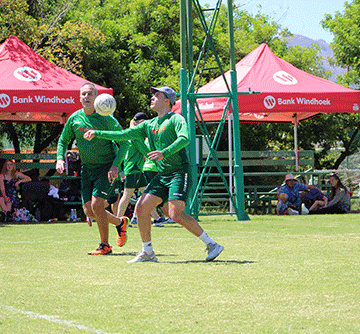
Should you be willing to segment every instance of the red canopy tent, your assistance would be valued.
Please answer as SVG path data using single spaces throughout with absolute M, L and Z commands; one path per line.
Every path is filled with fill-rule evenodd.
M 0 76 L 2 79 L 0 85 L 0 121 L 23 122 L 49 122 L 64 123 L 71 114 L 82 107 L 79 98 L 79 91 L 81 86 L 88 81 L 65 70 L 49 62 L 35 52 L 15 36 L 10 36 L 5 42 L 0 45 Z M 95 84 L 99 93 L 107 93 L 112 95 L 112 89 L 108 89 Z
M 296 159 L 296 169 L 298 169 L 297 124 L 302 121 L 321 115 L 322 113 L 359 112 L 360 100 L 360 91 L 347 88 L 330 81 L 320 78 L 298 69 L 275 55 L 265 43 L 258 47 L 236 64 L 237 84 L 238 93 L 258 92 L 262 94 L 239 94 L 238 98 L 239 104 L 239 122 L 291 123 L 295 125 L 294 132 L 294 148 Z M 220 121 L 228 101 L 227 97 L 198 98 L 197 103 L 204 121 Z M 228 91 L 222 75 L 198 89 L 198 93 L 224 93 Z M 174 111 L 180 113 L 181 103 L 179 99 L 174 107 Z M 230 88 L 230 70 L 224 74 Z M 231 138 L 231 126 L 229 126 L 229 138 Z M 229 114 L 232 112 L 230 105 Z M 197 114 L 200 112 L 195 108 Z
M 249 92 L 249 88 L 254 92 L 261 92 L 261 94 L 239 95 L 239 116 L 240 122 L 257 122 L 296 123 L 313 117 L 323 113 L 344 112 L 358 112 L 360 104 L 360 91 L 353 90 L 324 79 L 315 76 L 298 69 L 280 58 L 275 56 L 265 42 L 236 64 L 238 92 Z M 227 102 L 228 97 L 217 97 L 198 100 L 198 104 L 204 121 L 216 121 L 220 120 Z M 228 93 L 223 77 L 220 76 L 199 89 L 197 93 Z M 224 74 L 230 87 L 230 70 Z M 174 110 L 180 112 L 180 101 L 177 101 Z

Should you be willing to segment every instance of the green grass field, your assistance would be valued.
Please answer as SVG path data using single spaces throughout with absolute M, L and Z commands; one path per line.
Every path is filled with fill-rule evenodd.
M 95 333 L 99 334 L 128 333 L 360 333 L 360 214 L 309 216 L 252 216 L 250 221 L 240 222 L 229 216 L 215 216 L 201 217 L 201 224 L 207 233 L 226 248 L 214 262 L 206 263 L 203 243 L 180 226 L 172 225 L 153 229 L 153 244 L 160 262 L 127 264 L 142 247 L 137 227 L 128 229 L 128 243 L 122 248 L 117 248 L 115 228 L 111 226 L 112 256 L 88 256 L 87 252 L 96 247 L 99 239 L 96 223 L 91 229 L 86 223 L 19 225 L 0 225 L 1 280 L 0 291 L 0 333 Z

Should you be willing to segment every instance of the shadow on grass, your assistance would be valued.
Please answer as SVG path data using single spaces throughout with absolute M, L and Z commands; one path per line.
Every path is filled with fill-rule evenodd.
M 183 228 L 183 226 L 176 224 L 163 224 L 165 225 L 157 226 L 153 226 L 152 224 L 151 228 L 153 229 L 154 227 L 154 229 L 165 228 L 167 229 L 172 228 L 178 229 L 179 228 Z M 133 227 L 137 228 L 137 225 L 132 225 L 130 226 L 130 225 L 127 227 L 131 228 L 135 228 Z
M 112 253 L 105 255 L 108 256 L 135 256 L 140 252 L 128 252 L 124 253 Z M 156 253 L 157 258 L 158 257 L 167 256 L 167 257 L 172 256 L 178 256 L 174 254 L 160 254 Z
M 255 261 L 250 261 L 246 260 L 242 261 L 234 260 L 216 260 L 216 259 L 212 261 L 200 260 L 196 260 L 174 261 L 161 261 L 161 260 L 157 263 L 162 264 L 181 264 L 200 263 L 206 263 L 218 265 L 241 265 L 258 263 Z M 137 252 L 125 252 L 123 253 L 113 253 L 105 255 L 107 256 L 120 256 L 118 257 L 127 256 L 131 256 L 135 257 L 137 254 Z M 156 254 L 156 255 L 160 260 L 161 258 L 162 257 L 175 257 L 178 255 L 172 254 Z
M 167 261 L 161 262 L 159 263 L 174 264 L 180 264 L 199 263 L 206 263 L 220 265 L 231 265 L 235 264 L 239 265 L 250 264 L 256 263 L 256 261 L 246 261 L 228 260 L 215 260 L 211 261 L 201 260 L 188 260 L 184 261 Z
M 136 256 L 137 254 L 137 252 L 127 252 L 125 253 L 116 253 L 106 254 L 106 256 Z

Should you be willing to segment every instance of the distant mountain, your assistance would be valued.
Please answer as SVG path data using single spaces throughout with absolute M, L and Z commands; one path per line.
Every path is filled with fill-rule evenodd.
M 318 40 L 314 40 L 304 36 L 300 35 L 295 35 L 288 40 L 289 46 L 295 46 L 308 47 L 313 44 L 317 44 L 321 49 L 320 54 L 323 58 L 323 66 L 326 71 L 330 70 L 332 72 L 332 76 L 328 79 L 336 83 L 336 76 L 339 74 L 343 74 L 346 70 L 340 67 L 334 67 L 329 64 L 328 59 L 329 57 L 333 57 L 333 52 L 329 44 L 325 41 L 320 39 Z

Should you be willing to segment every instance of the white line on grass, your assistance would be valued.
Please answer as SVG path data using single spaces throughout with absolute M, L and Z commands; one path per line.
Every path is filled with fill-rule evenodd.
M 53 316 L 51 316 L 45 315 L 30 311 L 26 311 L 20 310 L 10 306 L 0 304 L 0 307 L 9 311 L 16 313 L 18 313 L 29 316 L 29 317 L 37 319 L 42 319 L 51 322 L 59 323 L 59 324 L 67 326 L 76 328 L 82 330 L 84 330 L 98 334 L 111 334 L 106 332 L 89 327 L 79 324 L 65 320 L 59 319 Z

